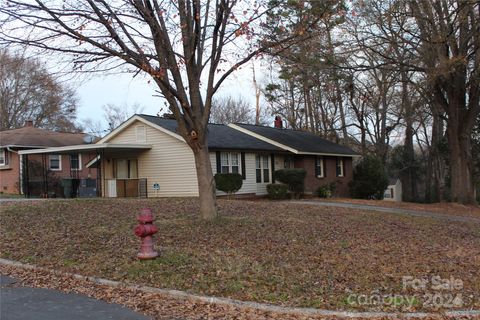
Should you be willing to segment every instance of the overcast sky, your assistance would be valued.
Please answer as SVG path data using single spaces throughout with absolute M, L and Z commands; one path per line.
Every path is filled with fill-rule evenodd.
M 108 127 L 103 118 L 103 111 L 102 106 L 109 104 L 131 107 L 136 104 L 143 106 L 142 113 L 156 115 L 163 107 L 162 113 L 167 111 L 164 101 L 155 91 L 157 88 L 153 82 L 148 83 L 148 78 L 138 76 L 133 78 L 131 74 L 105 75 L 99 74 L 89 75 L 89 80 L 84 80 L 76 84 L 79 99 L 78 120 L 83 121 L 87 119 L 91 119 L 95 121 L 102 121 L 104 130 Z M 252 79 L 252 63 L 249 63 L 242 69 L 236 71 L 225 81 L 218 93 L 218 96 L 226 96 L 241 97 L 250 102 L 254 111 L 255 105 L 254 89 Z M 256 78 L 259 85 L 265 85 L 270 77 L 266 65 L 255 61 Z

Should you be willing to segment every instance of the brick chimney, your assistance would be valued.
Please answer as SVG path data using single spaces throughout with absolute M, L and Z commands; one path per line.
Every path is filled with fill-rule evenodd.
M 25 125 L 23 126 L 28 127 L 33 127 L 34 125 L 33 126 L 33 121 L 31 120 L 26 120 L 25 123 Z
M 274 125 L 275 129 L 276 128 L 282 129 L 283 128 L 283 124 L 282 120 L 280 116 L 275 116 Z

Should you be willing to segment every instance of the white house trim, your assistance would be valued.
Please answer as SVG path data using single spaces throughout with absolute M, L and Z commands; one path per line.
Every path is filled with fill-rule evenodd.
M 151 149 L 153 145 L 145 144 L 120 144 L 103 143 L 99 144 L 81 145 L 76 145 L 60 147 L 53 147 L 41 149 L 25 150 L 19 151 L 19 155 L 28 154 L 34 154 L 57 153 L 67 153 L 73 151 L 77 152 L 97 150 L 108 149 L 140 149 L 138 150 L 147 149 Z
M 136 121 L 139 121 L 156 129 L 160 130 L 160 131 L 169 135 L 183 142 L 185 142 L 185 141 L 181 135 L 175 133 L 162 127 L 155 124 L 137 115 L 134 115 L 114 130 L 108 134 L 99 141 L 98 140 L 97 144 L 105 143 L 120 133 L 127 127 L 131 124 Z
M 298 152 L 299 155 L 310 155 L 327 156 L 344 157 L 361 157 L 361 155 L 355 154 L 357 155 L 351 154 L 342 154 L 324 153 L 323 153 L 305 152 Z

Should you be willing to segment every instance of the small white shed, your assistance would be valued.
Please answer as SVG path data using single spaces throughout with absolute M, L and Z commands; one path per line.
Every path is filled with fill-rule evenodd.
M 384 200 L 389 201 L 402 201 L 402 184 L 399 178 L 392 178 L 389 180 L 389 184 L 387 188 L 384 193 Z

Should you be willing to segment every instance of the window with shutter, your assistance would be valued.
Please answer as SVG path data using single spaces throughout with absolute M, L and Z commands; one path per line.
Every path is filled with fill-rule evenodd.
M 324 161 L 322 156 L 318 156 L 316 157 L 315 168 L 315 173 L 317 177 L 324 177 Z
M 339 157 L 337 157 L 336 164 L 336 176 L 339 177 L 343 177 L 344 175 L 344 170 L 343 159 Z
M 241 171 L 240 161 L 240 157 L 239 153 L 231 152 L 221 152 L 220 155 L 220 172 L 223 173 L 240 173 Z

